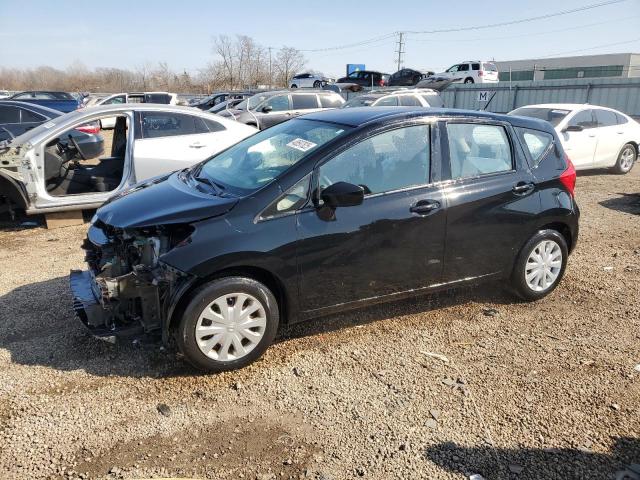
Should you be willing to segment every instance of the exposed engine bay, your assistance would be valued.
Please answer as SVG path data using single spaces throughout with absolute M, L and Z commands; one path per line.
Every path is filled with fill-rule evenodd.
M 189 281 L 192 277 L 159 261 L 162 255 L 189 237 L 192 229 L 187 226 L 156 227 L 131 230 L 117 229 L 106 225 L 98 220 L 91 227 L 82 247 L 86 252 L 85 259 L 89 266 L 89 271 L 72 271 L 71 282 L 75 292 L 85 289 L 80 296 L 76 295 L 74 307 L 81 319 L 94 335 L 101 337 L 159 334 L 167 313 L 167 306 L 177 288 Z M 92 291 L 86 291 L 89 285 Z

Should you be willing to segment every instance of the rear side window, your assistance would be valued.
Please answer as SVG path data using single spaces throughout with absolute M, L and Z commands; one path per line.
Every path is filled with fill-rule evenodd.
M 616 113 L 617 124 L 624 124 L 628 123 L 628 121 L 626 117 L 618 113 Z
M 536 130 L 521 128 L 517 128 L 517 131 L 527 151 L 532 162 L 532 168 L 536 168 L 546 156 L 553 144 L 553 136 L 548 133 Z
M 423 94 L 422 97 L 427 103 L 430 107 L 440 108 L 444 107 L 444 103 L 442 99 L 439 95 L 435 94 Z
M 21 109 L 21 123 L 25 123 L 42 122 L 46 120 L 47 119 L 43 116 L 34 112 L 25 109 Z
M 145 103 L 160 104 L 169 104 L 170 102 L 170 96 L 166 94 L 149 94 L 145 95 Z
M 316 94 L 293 94 L 292 97 L 292 108 L 296 110 L 305 109 L 313 109 L 318 108 L 318 103 Z
M 389 106 L 398 106 L 398 97 L 396 96 L 388 96 L 390 97 L 385 97 L 376 102 L 374 106 L 378 107 Z
M 504 127 L 496 125 L 457 123 L 448 123 L 447 129 L 450 157 L 451 175 L 453 179 L 459 179 L 475 177 L 482 175 L 509 171 L 513 169 L 513 164 L 510 145 L 507 134 Z
M 594 110 L 598 127 L 602 127 L 613 126 L 618 124 L 615 112 L 607 110 L 596 109 Z
M 143 138 L 156 138 L 201 133 L 196 130 L 194 116 L 166 112 L 143 112 L 141 121 Z
M 580 126 L 586 129 L 596 127 L 597 125 L 593 117 L 592 110 L 585 110 L 577 113 L 574 117 L 570 119 L 568 125 L 571 126 Z
M 498 71 L 496 65 L 492 63 L 484 63 L 484 70 L 492 72 L 496 72 Z
M 468 71 L 469 69 L 469 64 L 460 64 L 458 70 L 459 71 Z
M 17 107 L 9 106 L 0 106 L 0 124 L 9 123 L 20 123 L 20 112 Z
M 400 105 L 405 106 L 422 106 L 422 105 L 418 99 L 413 95 L 402 95 L 400 98 Z
M 331 95 L 319 95 L 320 103 L 322 108 L 339 108 L 343 103 L 342 99 L 339 97 Z
M 478 63 L 473 63 L 472 66 L 472 70 L 480 70 L 480 64 Z
M 222 131 L 227 130 L 224 126 L 214 120 L 206 119 L 199 117 L 194 117 L 195 126 L 196 130 L 196 133 L 210 133 Z
M 120 104 L 125 103 L 126 99 L 124 95 L 120 96 L 118 96 L 108 100 L 103 103 L 104 105 L 115 104 Z

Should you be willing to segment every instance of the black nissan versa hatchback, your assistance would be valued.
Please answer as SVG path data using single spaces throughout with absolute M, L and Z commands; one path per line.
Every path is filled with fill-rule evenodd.
M 551 292 L 562 279 L 569 254 L 577 242 L 579 210 L 574 200 L 575 173 L 552 126 L 541 120 L 469 111 L 395 107 L 334 110 L 307 115 L 264 130 L 192 168 L 137 185 L 118 195 L 97 211 L 84 244 L 89 270 L 70 273 L 76 312 L 93 334 L 102 337 L 159 335 L 166 342 L 173 337 L 188 360 L 201 369 L 219 371 L 243 367 L 260 356 L 274 339 L 278 326 L 369 303 L 396 299 L 483 280 L 502 279 L 525 300 L 538 300 Z

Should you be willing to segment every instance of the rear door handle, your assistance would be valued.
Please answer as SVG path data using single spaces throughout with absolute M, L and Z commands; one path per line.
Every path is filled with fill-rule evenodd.
M 190 145 L 189 144 L 189 148 L 202 148 L 206 146 L 206 145 L 199 143 L 194 143 Z
M 515 185 L 512 189 L 513 193 L 517 195 L 522 195 L 522 196 L 526 195 L 530 193 L 534 190 L 536 184 L 532 183 L 519 182 L 519 183 Z
M 410 207 L 410 212 L 415 213 L 419 215 L 426 215 L 440 208 L 441 205 L 440 202 L 433 200 L 420 200 Z

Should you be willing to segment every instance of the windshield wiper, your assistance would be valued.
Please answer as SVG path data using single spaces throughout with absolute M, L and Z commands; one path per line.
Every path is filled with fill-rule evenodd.
M 212 187 L 215 191 L 216 195 L 220 196 L 220 195 L 224 193 L 223 191 L 225 187 L 207 177 L 197 176 L 193 176 L 194 179 L 199 182 L 204 183 Z

